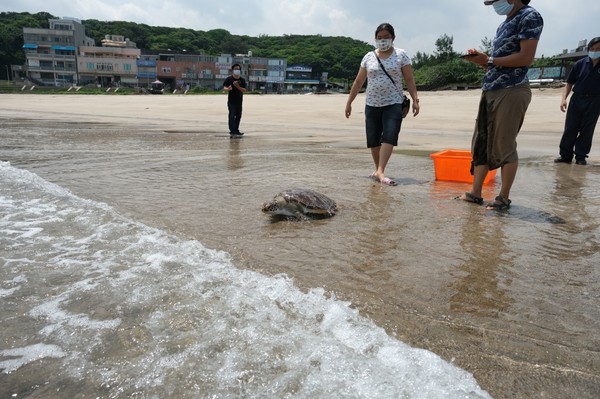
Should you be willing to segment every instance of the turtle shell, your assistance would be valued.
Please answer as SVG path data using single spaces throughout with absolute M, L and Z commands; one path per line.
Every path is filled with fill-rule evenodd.
M 337 206 L 335 201 L 321 193 L 307 189 L 289 189 L 281 192 L 275 196 L 271 202 L 267 203 L 263 206 L 263 211 L 274 214 L 287 215 L 289 216 L 301 214 L 299 215 L 326 217 L 335 215 L 337 211 Z

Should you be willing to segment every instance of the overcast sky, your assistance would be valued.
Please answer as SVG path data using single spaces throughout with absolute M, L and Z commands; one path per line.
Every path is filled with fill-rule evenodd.
M 0 11 L 28 12 L 33 13 L 44 11 L 59 17 L 73 17 L 81 20 L 94 19 L 105 21 L 129 21 L 155 26 L 181 27 L 205 31 L 218 28 L 227 29 L 231 34 L 255 36 L 262 35 L 278 36 L 286 34 L 320 34 L 324 36 L 345 36 L 371 43 L 374 41 L 374 29 L 382 22 L 389 22 L 395 27 L 396 33 L 395 45 L 413 54 L 419 51 L 433 54 L 435 47 L 435 40 L 444 34 L 454 37 L 454 51 L 462 52 L 471 47 L 480 48 L 482 37 L 492 38 L 502 18 L 495 13 L 492 6 L 484 6 L 482 0 L 425 0 L 413 1 L 353 0 L 242 0 L 219 1 L 209 0 L 147 0 L 141 1 L 113 0 L 1 0 Z M 600 15 L 600 0 L 532 0 L 530 4 L 542 14 L 545 25 L 536 56 L 551 56 L 561 53 L 563 48 L 574 49 L 580 40 L 600 36 L 597 22 Z M 120 32 L 105 32 L 109 34 L 120 34 Z

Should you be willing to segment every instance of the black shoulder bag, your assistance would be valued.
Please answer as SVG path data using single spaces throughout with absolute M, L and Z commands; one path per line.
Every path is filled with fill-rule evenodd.
M 409 111 L 410 107 L 410 99 L 403 93 L 401 93 L 403 97 L 402 108 L 402 118 L 405 118 Z M 374 50 L 374 52 L 373 52 L 379 64 L 383 71 L 392 82 L 393 83 L 395 87 L 397 87 L 395 82 L 393 78 L 389 75 L 381 61 L 377 55 Z

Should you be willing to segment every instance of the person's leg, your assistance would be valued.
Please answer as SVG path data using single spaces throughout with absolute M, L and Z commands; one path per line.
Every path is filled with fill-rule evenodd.
M 394 146 L 397 146 L 402 120 L 402 104 L 395 104 L 384 107 L 381 117 L 382 128 L 381 145 L 379 152 L 377 167 L 375 174 L 378 180 L 386 184 L 395 185 L 394 181 L 385 177 L 385 169 L 392 155 Z
M 369 176 L 376 180 L 379 180 L 376 174 L 379 168 L 381 144 L 381 136 L 383 128 L 381 120 L 381 107 L 372 107 L 367 105 L 365 108 L 365 126 L 367 146 L 370 150 L 374 164 L 376 170 Z
M 518 161 L 504 164 L 501 168 L 501 183 L 502 181 L 501 189 L 498 195 L 493 202 L 488 204 L 486 208 L 492 210 L 505 210 L 509 208 L 511 201 L 509 198 L 511 188 L 516 177 L 518 166 Z
M 588 155 L 591 150 L 593 137 L 596 125 L 598 121 L 600 113 L 600 98 L 589 98 L 587 104 L 585 104 L 585 109 L 581 114 L 580 134 L 575 143 L 575 157 L 577 161 L 585 161 Z
M 377 177 L 375 176 L 379 168 L 380 158 L 381 146 L 376 146 L 378 147 L 374 147 L 370 148 L 371 153 L 375 167 L 375 171 L 373 175 L 373 177 Z
M 464 201 L 482 205 L 484 201 L 482 197 L 482 187 L 489 170 L 487 159 L 488 122 L 487 111 L 488 106 L 486 92 L 483 92 L 480 101 L 475 125 L 471 143 L 472 165 L 473 180 L 471 192 L 467 192 L 455 198 Z
M 499 194 L 492 203 L 488 204 L 487 209 L 502 210 L 507 209 L 510 205 L 510 191 L 515 180 L 518 168 L 519 162 L 516 139 L 524 120 L 526 112 L 531 101 L 532 94 L 528 86 L 511 88 L 498 93 L 498 104 L 497 108 L 494 112 L 493 127 L 495 133 L 493 142 L 492 159 L 498 159 L 501 166 L 501 186 Z
M 509 197 L 510 191 L 515 180 L 518 167 L 518 161 L 504 164 L 501 168 L 501 189 L 499 193 L 500 196 L 506 199 L 510 198 Z
M 389 160 L 391 157 L 393 150 L 393 145 L 387 143 L 383 143 L 379 148 L 378 161 L 376 164 L 377 169 L 376 171 L 376 175 L 379 181 L 383 181 L 385 178 L 385 169 Z
M 237 134 L 241 134 L 239 128 L 242 116 L 242 104 L 241 102 L 238 104 L 236 104 L 236 112 L 235 129 L 235 133 Z
M 474 167 L 473 182 L 471 191 L 465 193 L 457 198 L 469 202 L 475 203 L 479 205 L 483 204 L 482 191 L 483 185 L 489 171 L 489 167 L 486 165 L 479 165 Z
M 565 125 L 559 146 L 560 159 L 561 159 L 567 162 L 571 162 L 574 155 L 574 149 L 580 130 L 582 114 L 580 108 L 580 100 L 575 94 L 571 99 L 568 106 L 565 119 Z M 559 159 L 555 160 L 559 162 Z
M 236 133 L 236 117 L 235 108 L 234 104 L 230 103 L 227 104 L 228 108 L 228 126 L 230 135 L 232 135 Z

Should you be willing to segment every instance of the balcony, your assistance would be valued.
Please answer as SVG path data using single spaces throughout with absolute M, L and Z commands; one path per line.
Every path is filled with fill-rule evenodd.
M 74 62 L 76 58 L 75 54 L 71 55 L 63 55 L 44 53 L 33 53 L 28 52 L 26 55 L 27 59 L 48 60 L 67 60 L 72 61 Z
M 66 67 L 38 66 L 27 66 L 27 70 L 29 71 L 46 72 L 52 73 L 53 72 L 69 72 L 76 73 L 77 71 L 75 67 Z

